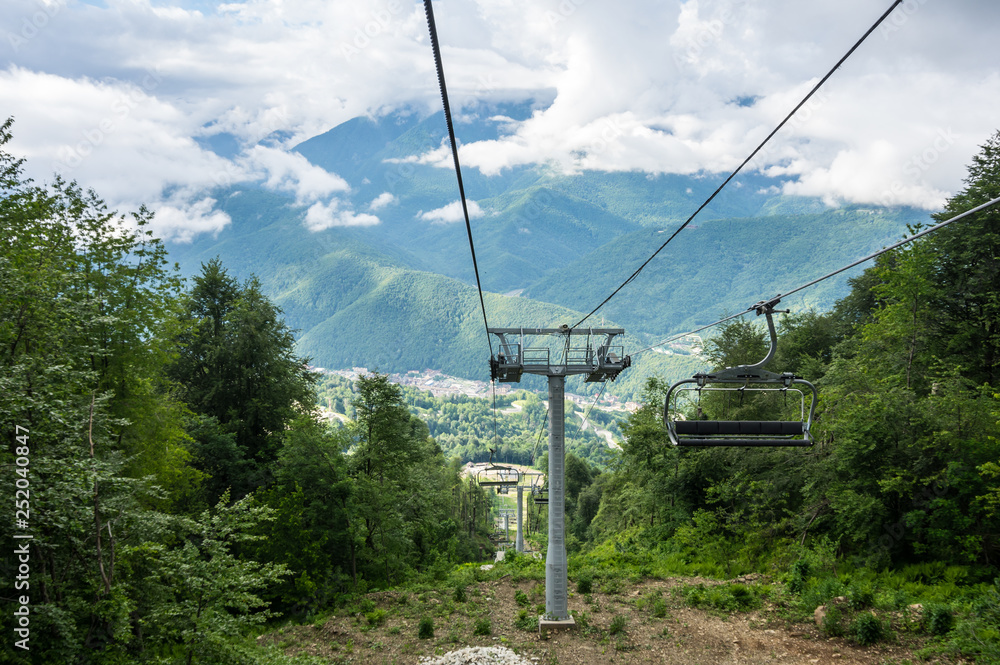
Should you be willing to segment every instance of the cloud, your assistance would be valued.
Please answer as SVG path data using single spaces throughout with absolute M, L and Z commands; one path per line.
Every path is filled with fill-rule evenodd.
M 380 224 L 380 219 L 376 216 L 364 213 L 357 214 L 349 210 L 340 210 L 340 201 L 334 200 L 327 204 L 320 202 L 314 203 L 307 211 L 305 217 L 305 225 L 312 233 L 335 227 L 368 226 Z
M 419 214 L 419 218 L 426 221 L 429 221 L 433 224 L 445 224 L 464 221 L 465 217 L 460 199 L 440 208 L 427 212 Z M 467 203 L 469 218 L 473 219 L 484 216 L 484 212 L 475 201 L 468 200 Z
M 245 159 L 247 166 L 262 179 L 265 187 L 274 190 L 292 193 L 300 204 L 310 203 L 327 197 L 336 192 L 347 192 L 350 188 L 347 182 L 339 176 L 312 164 L 302 155 L 277 148 L 258 145 L 251 148 Z
M 258 180 L 310 207 L 348 190 L 346 182 L 289 156 L 285 149 L 351 118 L 406 108 L 425 114 L 441 108 L 422 5 L 414 0 L 254 0 L 215 4 L 185 0 L 106 0 L 102 3 L 6 0 L 0 19 L 0 95 L 16 121 L 12 149 L 29 159 L 29 174 L 44 181 L 57 169 L 114 202 L 146 202 L 152 207 L 191 209 L 216 186 Z M 507 124 L 503 139 L 464 142 L 458 125 L 462 164 L 491 175 L 519 165 L 542 165 L 571 173 L 586 169 L 659 173 L 725 172 L 735 167 L 884 10 L 867 0 L 845 0 L 837 4 L 763 0 L 637 0 L 631 3 L 604 3 L 587 0 L 478 0 L 441 4 L 436 14 L 450 96 L 457 115 L 481 102 L 537 99 L 544 102 L 525 122 Z M 781 131 L 749 167 L 787 178 L 786 191 L 841 201 L 937 206 L 943 197 L 961 187 L 965 164 L 997 126 L 994 110 L 1000 105 L 999 48 L 991 27 L 1000 22 L 1000 2 L 906 0 L 829 81 L 819 99 Z M 229 161 L 203 148 L 193 139 L 219 130 L 232 134 L 244 151 Z M 409 159 L 450 168 L 446 145 Z M 943 130 L 954 138 L 947 150 L 930 153 Z M 215 229 L 210 216 L 201 218 L 208 233 Z M 177 229 L 195 233 L 190 219 Z
M 158 237 L 168 240 L 185 243 L 191 242 L 195 235 L 207 232 L 217 233 L 231 222 L 229 215 L 221 211 L 213 210 L 216 201 L 211 198 L 205 198 L 190 204 L 180 203 L 176 206 L 168 203 L 161 204 L 156 209 L 154 218 L 151 224 L 151 228 Z
M 383 192 L 369 204 L 369 210 L 376 211 L 386 207 L 397 202 L 397 197 L 389 192 Z

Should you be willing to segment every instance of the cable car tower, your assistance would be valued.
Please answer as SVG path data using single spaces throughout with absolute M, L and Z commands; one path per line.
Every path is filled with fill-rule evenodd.
M 615 338 L 624 334 L 624 329 L 572 329 L 565 325 L 556 329 L 533 328 L 488 328 L 488 333 L 497 337 L 499 344 L 497 356 L 490 359 L 492 379 L 502 382 L 519 382 L 524 372 L 548 377 L 549 419 L 549 450 L 548 469 L 549 497 L 548 542 L 546 558 L 546 611 L 539 624 L 540 629 L 576 625 L 568 610 L 567 556 L 565 545 L 565 472 L 564 413 L 565 379 L 571 375 L 585 375 L 588 382 L 613 380 L 631 364 L 631 359 L 623 354 L 621 345 L 614 346 Z M 548 346 L 527 346 L 525 341 L 526 336 L 561 340 L 563 348 L 562 359 Z M 582 346 L 572 346 L 573 338 L 586 340 Z

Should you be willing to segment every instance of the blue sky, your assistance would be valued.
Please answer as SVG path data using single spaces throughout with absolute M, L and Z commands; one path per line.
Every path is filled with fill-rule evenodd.
M 319 171 L 286 148 L 355 116 L 411 108 L 423 113 L 438 109 L 438 95 L 422 4 L 407 0 L 251 0 L 222 3 L 193 0 L 5 0 L 0 15 L 0 89 L 5 114 L 16 118 L 12 151 L 28 158 L 29 174 L 44 182 L 56 171 L 95 189 L 117 207 L 129 208 L 144 202 L 157 211 L 161 232 L 183 237 L 220 228 L 229 220 L 215 209 L 210 192 L 218 183 L 254 180 L 292 193 L 305 209 L 323 211 L 325 224 L 378 224 L 377 215 L 345 209 L 340 198 L 353 184 Z M 501 141 L 465 144 L 462 164 L 493 174 L 515 165 L 544 163 L 570 172 L 583 169 L 689 173 L 731 170 L 889 5 L 890 1 L 679 0 L 443 0 L 434 4 L 450 91 L 455 104 L 535 99 L 548 104 Z M 1000 108 L 1000 4 L 989 0 L 906 0 L 751 167 L 785 180 L 785 193 L 823 197 L 828 203 L 903 204 L 933 209 L 959 188 L 971 155 L 1000 125 L 994 109 Z M 237 152 L 222 159 L 197 140 L 217 131 L 230 132 L 240 141 Z M 448 167 L 444 148 L 412 158 Z M 287 144 L 258 146 L 259 139 L 279 130 Z

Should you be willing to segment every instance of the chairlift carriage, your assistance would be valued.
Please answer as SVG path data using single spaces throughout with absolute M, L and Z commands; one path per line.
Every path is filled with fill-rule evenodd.
M 530 491 L 533 503 L 537 505 L 548 505 L 549 501 L 547 477 L 541 475 L 536 478 L 532 479 L 532 483 L 530 487 Z
M 493 463 L 493 456 L 496 451 L 490 448 L 490 459 L 487 466 L 477 472 L 476 477 L 477 484 L 481 487 L 490 487 L 497 488 L 498 493 L 506 493 L 507 488 L 516 487 L 520 480 L 520 472 L 516 468 L 499 465 Z
M 781 298 L 775 298 L 769 301 L 762 301 L 753 306 L 758 315 L 765 314 L 770 338 L 770 348 L 765 358 L 758 363 L 734 367 L 711 373 L 701 373 L 673 384 L 667 392 L 664 409 L 664 423 L 673 446 L 696 447 L 802 447 L 814 445 L 811 429 L 819 394 L 813 384 L 790 373 L 775 374 L 762 368 L 772 360 L 776 350 L 777 338 L 771 314 L 789 310 L 774 310 Z M 789 393 L 798 394 L 799 418 L 795 420 L 686 420 L 679 410 L 678 402 L 683 394 L 695 392 L 698 403 L 703 393 L 712 392 L 735 394 L 742 400 L 747 393 L 777 394 L 787 399 Z M 806 409 L 806 393 L 811 397 Z

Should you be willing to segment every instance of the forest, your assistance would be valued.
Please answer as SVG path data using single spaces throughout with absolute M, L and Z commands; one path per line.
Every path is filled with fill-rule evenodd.
M 513 462 L 545 468 L 544 404 L 526 390 L 501 397 L 495 432 L 491 401 L 432 397 L 373 372 L 352 383 L 317 374 L 295 350 L 295 335 L 254 277 L 238 281 L 218 258 L 204 261 L 198 274 L 186 282 L 149 228 L 151 211 L 111 212 L 97 193 L 60 179 L 41 186 L 23 177 L 23 162 L 5 151 L 14 126 L 10 119 L 0 128 L 0 422 L 6 555 L 1 559 L 3 652 L 11 663 L 329 663 L 258 644 L 256 637 L 278 626 L 309 623 L 343 607 L 366 607 L 372 627 L 380 621 L 366 593 L 442 587 L 460 601 L 471 563 L 492 556 L 495 497 L 461 474 L 463 463 L 488 459 L 490 446 Z M 672 448 L 662 425 L 666 379 L 649 379 L 641 408 L 625 417 L 595 410 L 592 417 L 621 442 L 620 452 L 567 417 L 567 515 L 570 580 L 581 594 L 598 582 L 694 575 L 725 580 L 757 572 L 772 579 L 764 593 L 799 619 L 837 596 L 849 598 L 849 607 L 823 629 L 867 643 L 892 637 L 890 613 L 920 603 L 927 607 L 927 655 L 1000 663 L 1000 212 L 994 207 L 878 258 L 830 311 L 783 314 L 772 368 L 808 378 L 820 391 L 813 447 L 785 449 Z M 760 360 L 768 347 L 760 322 L 740 318 L 715 330 L 704 351 L 705 364 L 718 368 Z M 1000 132 L 972 158 L 964 188 L 933 219 L 941 221 L 990 199 L 1000 184 Z M 704 414 L 721 419 L 746 417 L 776 405 L 705 400 Z M 702 590 L 690 592 L 689 602 L 739 610 Z M 537 577 L 541 565 L 513 558 L 512 573 Z M 544 512 L 532 543 L 544 549 Z

